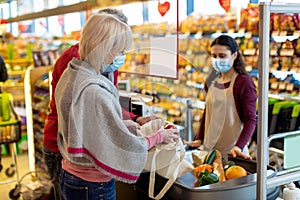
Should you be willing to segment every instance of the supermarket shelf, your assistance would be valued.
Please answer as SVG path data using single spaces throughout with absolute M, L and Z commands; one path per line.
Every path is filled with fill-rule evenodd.
M 8 18 L 7 21 L 9 23 L 30 20 L 40 18 L 53 16 L 76 12 L 83 12 L 88 10 L 86 9 L 93 9 L 110 6 L 115 6 L 133 2 L 142 1 L 144 0 L 124 0 L 118 1 L 98 0 L 96 1 L 85 1 L 66 6 L 61 6 L 51 9 L 49 9 L 38 12 L 27 14 L 26 14 L 12 18 Z
M 23 59 L 15 59 L 11 60 L 5 60 L 5 63 L 10 64 L 16 65 L 19 64 L 32 64 L 33 62 L 33 60 Z
M 300 96 L 294 97 L 292 97 L 286 94 L 268 94 L 268 97 L 271 98 L 279 100 L 284 100 L 298 102 L 300 103 Z
M 270 12 L 273 13 L 299 13 L 300 8 L 300 4 L 290 3 L 270 3 Z
M 13 71 L 9 71 L 7 72 L 9 76 L 10 75 L 17 75 L 24 74 L 25 75 L 26 70 L 15 70 Z
M 259 86 L 258 95 L 259 93 L 258 104 L 259 117 L 258 124 L 258 142 L 259 150 L 258 148 L 257 173 L 257 199 L 266 199 L 267 193 L 267 187 L 271 187 L 271 184 L 276 185 L 280 185 L 291 182 L 292 178 L 297 177 L 299 178 L 300 172 L 289 173 L 276 177 L 272 180 L 268 180 L 266 176 L 267 167 L 265 163 L 267 163 L 268 157 L 266 138 L 267 132 L 268 112 L 267 106 L 268 108 L 268 99 L 269 73 L 270 43 L 269 45 L 270 37 L 270 17 L 271 13 L 299 13 L 300 8 L 300 4 L 282 3 L 275 3 L 261 2 L 259 8 L 259 41 L 260 39 L 259 48 L 259 53 L 258 66 L 264 66 L 259 68 L 260 79 Z M 282 179 L 279 182 L 278 179 Z

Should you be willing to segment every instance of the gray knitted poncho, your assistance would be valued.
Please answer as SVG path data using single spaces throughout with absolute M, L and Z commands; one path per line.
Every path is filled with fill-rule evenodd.
M 113 83 L 106 77 L 98 73 L 87 63 L 78 59 L 73 59 L 70 63 L 58 82 L 55 93 L 58 116 L 58 147 L 64 159 L 76 165 L 87 167 L 94 167 L 103 173 L 117 180 L 129 183 L 134 183 L 138 178 L 145 165 L 147 157 L 147 143 L 145 139 L 131 134 L 123 122 L 121 109 L 118 92 Z

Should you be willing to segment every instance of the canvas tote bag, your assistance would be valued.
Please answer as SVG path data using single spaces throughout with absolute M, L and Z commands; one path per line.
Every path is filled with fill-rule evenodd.
M 172 143 L 166 144 L 159 144 L 154 147 L 148 151 L 148 155 L 146 164 L 144 170 L 150 171 L 149 186 L 149 197 L 155 199 L 161 199 L 164 195 L 169 189 L 176 180 L 176 178 L 181 176 L 186 173 L 194 169 L 193 165 L 188 162 L 189 161 L 184 160 L 185 149 L 181 139 L 179 138 L 178 140 Z M 151 121 L 140 127 L 136 134 L 145 136 L 150 135 L 161 129 L 163 129 L 165 124 L 165 120 L 161 119 L 157 119 Z M 166 183 L 159 193 L 154 197 L 155 173 L 157 173 L 162 176 L 168 179 Z

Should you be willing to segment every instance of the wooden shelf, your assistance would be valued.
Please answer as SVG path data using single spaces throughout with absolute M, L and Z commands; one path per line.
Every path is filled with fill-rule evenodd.
M 33 60 L 23 59 L 15 59 L 11 60 L 5 60 L 5 63 L 12 65 L 19 65 L 28 64 L 32 64 L 33 62 Z

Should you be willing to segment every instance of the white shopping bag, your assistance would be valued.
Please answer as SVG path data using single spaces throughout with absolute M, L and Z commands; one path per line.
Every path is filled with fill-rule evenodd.
M 182 176 L 183 174 L 193 170 L 194 167 L 188 162 L 184 160 L 185 149 L 181 139 L 179 138 L 178 140 L 172 143 L 166 144 L 159 144 L 154 147 L 150 150 L 148 152 L 147 162 L 144 169 L 150 171 L 149 190 L 149 197 L 156 199 L 161 199 L 164 195 L 169 189 L 176 180 L 176 178 Z M 156 119 L 149 122 L 141 127 L 136 134 L 145 136 L 150 135 L 161 129 L 163 129 L 165 124 L 165 120 L 160 119 Z M 159 193 L 154 198 L 155 173 L 157 173 L 162 176 L 168 179 L 167 183 L 165 185 Z

